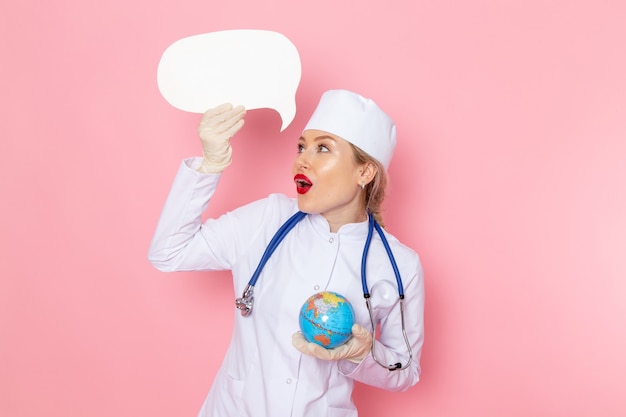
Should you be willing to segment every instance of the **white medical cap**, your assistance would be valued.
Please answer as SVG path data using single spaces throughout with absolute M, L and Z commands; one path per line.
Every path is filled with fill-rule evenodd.
M 391 160 L 396 144 L 396 129 L 393 120 L 385 113 L 371 100 L 347 90 L 330 90 L 323 94 L 317 107 L 303 130 L 321 130 L 340 137 L 346 140 L 361 149 L 369 155 L 377 160 L 387 169 Z

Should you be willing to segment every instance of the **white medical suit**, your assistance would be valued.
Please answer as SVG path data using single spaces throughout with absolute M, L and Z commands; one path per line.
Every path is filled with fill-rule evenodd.
M 371 326 L 363 295 L 360 270 L 362 254 L 368 228 L 367 222 L 343 225 L 337 233 L 330 233 L 327 221 L 320 215 L 308 215 L 290 231 L 265 266 L 254 290 L 254 307 L 251 316 L 243 317 L 233 304 L 234 328 L 229 348 L 199 415 L 203 417 L 289 417 L 358 416 L 351 396 L 354 380 L 391 391 L 405 390 L 418 382 L 420 372 L 419 362 L 423 338 L 423 317 L 424 297 L 422 268 L 417 254 L 386 233 L 402 277 L 405 291 L 405 325 L 414 356 L 409 369 L 390 371 L 377 364 L 369 354 L 359 365 L 345 360 L 326 361 L 302 354 L 291 345 L 292 334 L 299 330 L 298 320 L 300 308 L 308 297 L 319 291 L 335 291 L 350 300 L 358 323 L 369 330 Z M 192 158 L 182 163 L 164 207 L 150 249 L 149 260 L 158 269 L 164 271 L 232 270 L 235 294 L 242 294 L 268 243 L 282 224 L 298 210 L 297 201 L 281 194 L 275 194 L 203 223 L 201 217 L 217 187 L 220 174 L 200 174 L 193 169 L 200 163 L 200 158 Z M 367 262 L 367 277 L 375 319 L 380 325 L 379 339 L 376 343 L 377 359 L 386 364 L 407 363 L 408 355 L 402 333 L 396 280 L 388 257 L 375 231 Z

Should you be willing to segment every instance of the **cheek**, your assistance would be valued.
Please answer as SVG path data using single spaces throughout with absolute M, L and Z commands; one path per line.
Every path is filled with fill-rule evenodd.
M 341 159 L 335 158 L 327 158 L 321 159 L 321 157 L 317 164 L 315 164 L 315 169 L 318 175 L 327 178 L 331 178 L 332 180 L 343 179 L 348 175 L 348 171 L 345 164 Z
M 345 174 L 339 175 L 326 177 L 327 181 L 325 182 L 324 187 L 319 196 L 335 201 L 345 201 L 352 200 L 359 190 L 358 188 L 352 180 L 351 177 Z
M 338 188 L 343 188 L 341 189 L 350 188 L 356 185 L 358 181 L 357 177 L 355 174 L 355 169 L 347 163 L 342 161 L 338 161 L 331 166 L 329 166 L 325 169 L 326 177 L 330 179 L 331 183 L 335 185 Z

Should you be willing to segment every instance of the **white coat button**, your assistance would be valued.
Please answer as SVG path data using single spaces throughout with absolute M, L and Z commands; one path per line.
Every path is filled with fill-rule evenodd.
M 329 240 L 329 243 L 333 243 L 334 242 L 334 238 L 331 237 Z
M 319 285 L 315 285 L 314 288 L 315 291 L 319 290 L 320 286 Z
M 292 380 L 293 379 L 290 378 L 286 379 L 286 383 L 289 384 L 293 383 L 292 382 Z

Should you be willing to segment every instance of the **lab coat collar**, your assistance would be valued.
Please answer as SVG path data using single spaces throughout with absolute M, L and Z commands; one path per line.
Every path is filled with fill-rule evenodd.
M 337 233 L 330 232 L 328 221 L 320 214 L 308 214 L 306 219 L 311 225 L 315 231 L 323 237 L 327 239 L 338 236 L 343 239 L 358 240 L 365 240 L 368 232 L 368 221 L 366 220 L 362 222 L 345 224 L 341 227 Z

